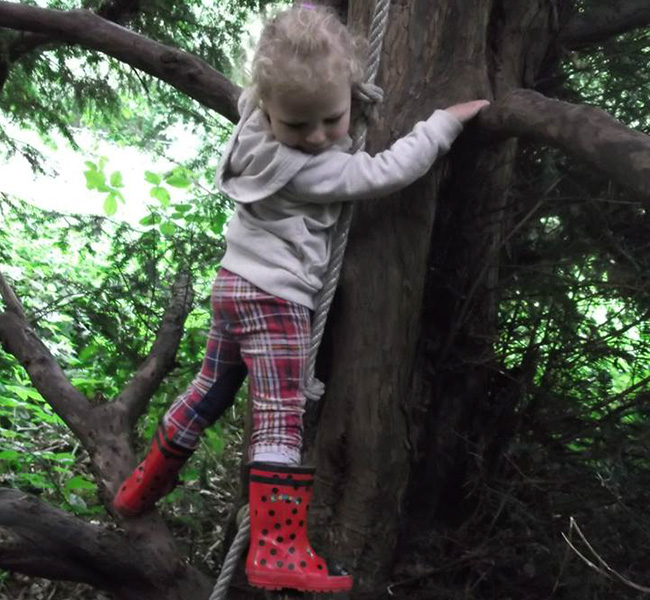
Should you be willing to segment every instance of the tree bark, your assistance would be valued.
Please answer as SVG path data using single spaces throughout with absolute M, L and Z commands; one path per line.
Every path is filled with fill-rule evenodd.
M 314 458 L 318 466 L 317 492 L 311 516 L 314 535 L 331 546 L 329 554 L 340 554 L 357 578 L 356 597 L 377 597 L 390 580 L 393 567 L 415 533 L 434 529 L 440 522 L 461 523 L 473 506 L 465 485 L 482 463 L 495 464 L 507 441 L 518 381 L 508 381 L 494 357 L 500 252 L 511 225 L 507 191 L 515 168 L 517 142 L 507 137 L 523 136 L 559 146 L 647 198 L 649 178 L 648 138 L 627 129 L 600 111 L 549 100 L 529 90 L 558 58 L 555 44 L 564 25 L 558 21 L 555 0 L 496 0 L 487 3 L 413 0 L 392 3 L 378 83 L 384 87 L 386 101 L 369 136 L 370 151 L 383 149 L 435 109 L 480 97 L 496 100 L 491 108 L 464 132 L 452 150 L 420 181 L 387 199 L 358 204 L 345 264 L 327 335 L 329 347 L 318 368 L 329 373 L 329 389 L 323 402 Z M 91 527 L 15 492 L 0 492 L 0 566 L 53 577 L 58 573 L 111 590 L 121 598 L 207 599 L 207 579 L 181 563 L 169 531 L 155 514 L 126 523 L 127 537 Z M 10 310 L 0 315 L 0 339 L 28 370 L 31 380 L 87 447 L 106 503 L 135 460 L 129 438 L 135 421 L 172 361 L 187 306 L 187 289 L 180 281 L 150 357 L 116 401 L 95 407 L 73 388 L 28 324 L 17 303 L 6 291 Z M 163 80 L 234 121 L 239 88 L 197 58 L 163 46 L 84 11 L 60 12 L 0 1 L 0 26 L 38 32 L 108 54 Z M 350 1 L 350 23 L 356 30 L 367 31 L 373 3 Z M 102 568 L 104 562 L 123 567 L 140 595 L 111 581 Z M 80 549 L 87 554 L 61 561 Z
M 489 391 L 497 368 L 491 349 L 495 338 L 499 254 L 507 220 L 507 188 L 514 170 L 515 142 L 485 144 L 476 137 L 477 127 L 469 126 L 447 157 L 440 161 L 425 178 L 387 200 L 360 203 L 356 209 L 344 269 L 328 333 L 332 354 L 321 368 L 330 372 L 328 389 L 321 413 L 316 452 L 319 476 L 313 521 L 355 574 L 360 597 L 375 597 L 390 580 L 391 565 L 398 559 L 399 539 L 429 524 L 454 501 L 459 517 L 469 509 L 462 496 L 470 453 L 476 446 L 481 417 L 490 411 Z M 546 66 L 548 48 L 555 36 L 550 0 L 501 1 L 499 10 L 470 3 L 413 1 L 407 4 L 393 4 L 382 59 L 380 82 L 387 98 L 369 138 L 371 150 L 382 149 L 436 109 L 474 98 L 499 98 L 523 85 L 531 85 Z M 351 2 L 352 23 L 367 22 L 370 10 L 363 2 Z
M 208 597 L 212 585 L 210 579 L 184 563 L 175 549 L 169 547 L 169 540 L 158 539 L 158 545 L 152 544 L 152 540 L 136 536 L 129 540 L 122 534 L 83 521 L 63 511 L 53 508 L 18 490 L 0 489 L 0 564 L 2 568 L 40 577 L 81 582 L 112 593 L 121 600 L 189 600 Z
M 49 507 L 25 494 L 5 489 L 0 494 L 0 567 L 42 577 L 65 578 L 88 583 L 113 592 L 121 600 L 149 599 L 186 600 L 207 596 L 207 579 L 182 561 L 169 529 L 154 511 L 136 519 L 124 520 L 114 515 L 129 534 L 131 543 L 125 537 L 85 523 L 61 511 Z M 89 454 L 100 495 L 108 509 L 112 512 L 111 501 L 118 486 L 134 466 L 135 460 L 131 439 L 135 413 L 143 407 L 172 366 L 192 299 L 188 278 L 181 273 L 173 287 L 170 303 L 164 315 L 160 330 L 147 358 L 119 399 L 112 403 L 93 404 L 73 387 L 47 348 L 28 324 L 20 302 L 4 278 L 0 277 L 0 289 L 8 310 L 0 315 L 0 340 L 4 349 L 14 355 L 26 369 L 35 387 L 75 434 Z M 128 561 L 131 556 L 131 569 L 119 569 L 125 576 L 119 581 L 114 578 L 114 565 Z M 137 554 L 148 557 L 139 561 L 132 558 Z
M 517 90 L 502 98 L 494 107 L 479 118 L 479 124 L 482 130 L 499 135 L 522 137 L 557 147 L 576 158 L 584 161 L 598 171 L 603 173 L 622 186 L 634 191 L 647 205 L 650 201 L 650 136 L 630 129 L 599 108 L 583 105 L 577 105 L 547 98 L 533 91 Z

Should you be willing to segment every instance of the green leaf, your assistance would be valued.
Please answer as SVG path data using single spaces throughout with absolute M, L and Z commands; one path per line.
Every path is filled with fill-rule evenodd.
M 226 444 L 226 440 L 223 434 L 223 431 L 218 427 L 207 429 L 205 431 L 205 438 L 207 443 L 213 452 L 218 456 L 222 454 L 225 448 Z
M 190 186 L 190 181 L 184 175 L 180 174 L 173 174 L 165 179 L 165 180 L 168 185 L 178 188 L 186 188 Z
M 54 460 L 58 461 L 59 462 L 69 463 L 73 463 L 75 459 L 75 457 L 72 453 L 66 452 L 60 452 L 54 454 Z
M 140 220 L 140 224 L 145 226 L 149 226 L 154 225 L 160 222 L 160 216 L 156 214 L 150 214 Z
M 146 181 L 155 185 L 159 185 L 161 181 L 161 177 L 154 173 L 150 171 L 146 171 L 145 174 L 145 179 Z
M 65 489 L 68 491 L 84 489 L 87 490 L 94 490 L 98 487 L 96 484 L 81 476 L 76 476 L 68 480 L 65 485 Z
M 17 481 L 26 483 L 34 487 L 44 489 L 52 489 L 55 487 L 53 483 L 46 479 L 43 475 L 36 473 L 20 473 L 17 477 Z
M 3 451 L 0 451 L 0 460 L 15 460 L 20 459 L 22 455 L 18 452 L 13 450 L 7 450 Z
M 5 388 L 10 391 L 14 393 L 23 400 L 32 399 L 36 400 L 40 402 L 44 402 L 44 400 L 40 393 L 36 390 L 32 388 L 23 386 L 13 385 L 6 385 Z
M 172 223 L 174 222 L 167 221 L 167 222 L 162 223 L 159 228 L 162 234 L 167 236 L 171 236 L 172 235 L 176 232 L 177 228 L 176 224 Z
M 150 196 L 158 200 L 163 207 L 168 207 L 170 203 L 170 195 L 167 189 L 160 186 L 155 186 L 157 187 L 152 188 L 150 192 Z
M 111 192 L 109 193 L 104 202 L 104 211 L 107 216 L 113 216 L 117 211 L 117 202 L 115 194 Z
M 211 231 L 217 235 L 222 235 L 223 231 L 227 218 L 225 214 L 220 214 L 214 221 L 210 226 Z
M 123 187 L 123 178 L 121 172 L 117 171 L 111 174 L 110 181 L 111 186 L 118 188 Z
M 92 357 L 96 355 L 100 349 L 95 344 L 90 344 L 81 350 L 78 356 L 80 361 L 84 362 L 88 360 Z M 73 385 L 77 385 L 77 384 L 73 381 Z
M 90 190 L 94 189 L 98 189 L 102 186 L 105 186 L 105 176 L 102 172 L 92 169 L 91 169 L 84 172 L 86 180 L 86 187 Z

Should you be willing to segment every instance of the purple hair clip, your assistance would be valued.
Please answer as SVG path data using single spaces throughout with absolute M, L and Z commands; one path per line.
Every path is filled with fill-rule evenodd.
M 302 3 L 301 7 L 311 10 L 315 9 L 315 5 L 310 3 Z

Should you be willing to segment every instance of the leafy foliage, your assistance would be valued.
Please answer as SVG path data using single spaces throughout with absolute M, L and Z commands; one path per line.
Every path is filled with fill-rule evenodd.
M 397 590 L 459 598 L 539 597 L 638 597 L 596 574 L 585 575 L 585 566 L 567 553 L 562 537 L 572 516 L 587 527 L 593 543 L 617 558 L 615 566 L 641 582 L 649 566 L 644 551 L 650 535 L 647 513 L 650 356 L 650 255 L 648 247 L 649 216 L 635 197 L 614 188 L 599 175 L 550 149 L 522 145 L 512 188 L 509 231 L 501 265 L 499 339 L 494 349 L 504 378 L 516 384 L 517 394 L 489 399 L 503 408 L 482 434 L 498 450 L 497 467 L 486 470 L 479 452 L 466 494 L 475 510 L 460 528 L 443 524 L 436 531 L 419 531 Z M 56 46 L 19 56 L 2 91 L 4 118 L 36 130 L 53 145 L 53 131 L 62 132 L 73 144 L 75 127 L 92 127 L 110 139 L 163 154 L 174 125 L 197 132 L 206 142 L 191 162 L 162 173 L 144 172 L 153 204 L 137 228 L 112 220 L 119 203 L 129 202 L 121 174 L 105 158 L 86 162 L 87 193 L 102 195 L 106 217 L 82 217 L 41 212 L 15 199 L 4 198 L 0 206 L 4 226 L 0 230 L 0 267 L 24 303 L 31 322 L 77 388 L 98 403 L 115 396 L 147 353 L 169 297 L 169 283 L 180 270 L 192 273 L 199 299 L 188 320 L 175 371 L 163 384 L 140 427 L 143 441 L 150 437 L 161 413 L 194 375 L 200 363 L 209 316 L 209 286 L 223 248 L 222 231 L 230 210 L 227 200 L 209 192 L 215 150 L 229 129 L 216 117 L 164 84 L 128 69 L 116 61 L 71 47 Z M 79 515 L 95 516 L 102 513 L 82 451 L 12 357 L 0 352 L 0 482 L 39 494 Z M 554 91 L 560 98 L 600 105 L 629 125 L 650 132 L 649 32 L 642 30 L 566 57 L 560 74 L 565 86 Z M 193 52 L 231 76 L 248 14 L 267 3 L 247 1 L 173 3 L 147 0 L 137 14 L 125 15 L 130 27 L 161 42 Z M 185 474 L 190 483 L 162 503 L 198 563 L 215 566 L 209 549 L 216 533 L 199 516 L 217 509 L 216 522 L 224 519 L 213 501 L 234 494 L 225 474 L 235 472 L 239 447 L 241 414 L 238 408 L 208 434 Z M 36 167 L 42 159 L 34 149 L 20 145 L 0 128 L 0 142 L 5 152 L 22 152 Z M 0 43 L 19 49 L 11 32 L 0 31 Z M 81 6 L 67 1 L 49 4 L 64 9 Z M 103 9 L 100 0 L 89 0 L 85 7 Z M 442 557 L 432 568 L 430 556 Z
M 22 127 L 32 129 L 51 142 L 55 131 L 75 145 L 75 128 L 86 127 L 101 131 L 111 140 L 163 154 L 176 126 L 196 134 L 206 141 L 198 152 L 192 167 L 205 166 L 214 153 L 214 140 L 223 137 L 223 118 L 209 113 L 198 103 L 151 76 L 137 71 L 110 57 L 69 45 L 56 44 L 30 49 L 25 47 L 16 33 L 4 29 L 0 34 L 0 45 L 8 48 L 10 74 L 2 88 L 3 117 Z M 138 11 L 113 16 L 133 30 L 161 43 L 195 54 L 228 76 L 232 76 L 251 11 L 263 9 L 269 0 L 231 0 L 207 3 L 198 1 L 173 3 L 156 0 L 140 1 Z M 37 164 L 39 157 L 30 149 L 24 147 L 0 129 L 0 149 L 6 153 L 20 152 Z M 49 2 L 48 7 L 66 10 L 81 8 L 80 2 L 67 0 L 60 2 Z M 101 9 L 106 2 L 95 0 L 83 4 L 84 9 Z
M 650 86 L 650 75 L 647 70 L 638 66 L 650 60 L 650 32 L 646 29 L 639 30 L 614 38 L 595 48 L 572 53 L 565 62 L 564 73 L 569 85 L 563 92 L 566 97 L 578 102 L 599 106 L 623 122 L 646 133 L 650 131 L 650 100 L 646 92 Z
M 72 382 L 83 393 L 98 402 L 116 395 L 139 365 L 153 340 L 169 297 L 169 284 L 179 270 L 191 271 L 202 299 L 189 318 L 183 344 L 178 354 L 179 369 L 164 385 L 155 409 L 143 425 L 149 434 L 162 408 L 183 387 L 201 362 L 205 332 L 209 323 L 209 288 L 223 245 L 221 234 L 229 209 L 224 198 L 205 193 L 197 174 L 179 168 L 164 174 L 147 173 L 155 202 L 138 230 L 103 217 L 81 217 L 42 212 L 20 202 L 5 200 L 1 206 L 6 227 L 0 237 L 0 267 L 24 302 L 32 324 L 49 347 Z M 10 484 L 19 485 L 27 480 L 32 488 L 55 491 L 57 487 L 37 471 L 35 459 L 27 457 L 27 453 L 38 457 L 44 442 L 33 428 L 42 429 L 43 438 L 66 439 L 61 422 L 28 384 L 27 376 L 11 356 L 3 354 L 0 405 L 6 418 L 4 436 L 14 441 L 0 457 Z M 86 175 L 91 188 L 111 197 L 120 186 L 119 172 L 105 177 L 102 161 L 90 164 Z M 195 191 L 189 202 L 174 202 L 174 188 Z M 81 488 L 77 478 L 71 484 L 58 481 L 59 488 L 70 491 L 70 484 L 90 495 L 95 489 Z M 64 449 L 64 468 L 72 464 L 69 453 L 74 443 L 69 439 Z M 211 440 L 213 450 L 223 449 L 223 439 Z M 49 452 L 42 460 L 60 460 Z

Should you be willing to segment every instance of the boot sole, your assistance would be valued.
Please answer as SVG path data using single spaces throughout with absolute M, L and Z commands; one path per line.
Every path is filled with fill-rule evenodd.
M 272 590 L 279 590 L 285 588 L 293 589 L 302 592 L 327 593 L 346 592 L 352 590 L 352 581 L 346 582 L 339 581 L 334 582 L 330 585 L 324 585 L 312 586 L 304 583 L 297 578 L 288 577 L 284 577 L 278 574 L 270 575 L 255 575 L 247 573 L 247 578 L 250 585 L 257 588 Z

